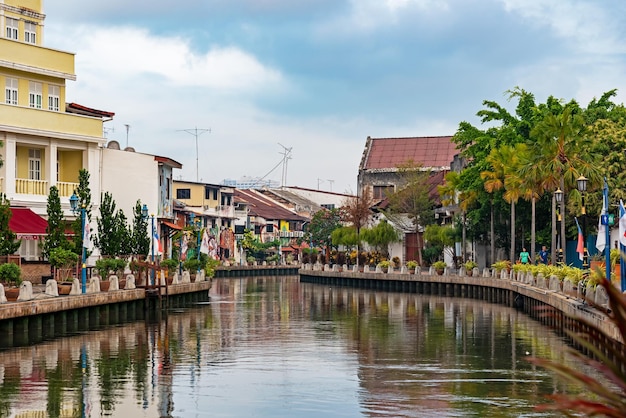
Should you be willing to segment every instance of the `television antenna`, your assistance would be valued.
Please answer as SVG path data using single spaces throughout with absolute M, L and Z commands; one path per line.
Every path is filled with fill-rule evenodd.
M 329 179 L 325 180 L 329 183 L 330 187 L 330 191 L 332 192 L 332 186 L 335 180 L 331 179 Z
M 283 149 L 282 155 L 283 155 L 282 163 L 283 167 L 282 169 L 281 188 L 284 188 L 286 183 L 287 177 L 287 170 L 288 160 L 291 159 L 291 155 L 292 147 L 287 148 L 283 145 L 279 143 L 278 143 Z
M 193 129 L 187 129 L 177 130 L 180 131 L 187 132 L 195 137 L 196 155 L 196 182 L 199 182 L 199 178 L 198 147 L 198 136 L 206 132 L 211 132 L 211 129 L 198 129 L 197 127 Z

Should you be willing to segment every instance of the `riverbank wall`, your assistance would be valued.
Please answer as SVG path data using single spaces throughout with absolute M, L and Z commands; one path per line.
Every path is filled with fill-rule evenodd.
M 587 297 L 597 300 L 599 306 L 604 300 L 601 288 L 582 291 L 566 284 L 563 290 L 563 284 L 540 277 L 517 276 L 513 271 L 499 274 L 487 269 L 480 274 L 469 276 L 462 270 L 454 273 L 449 271 L 441 275 L 432 270 L 414 273 L 405 271 L 384 273 L 379 270 L 358 271 L 318 265 L 305 265 L 299 270 L 300 281 L 331 286 L 344 286 L 392 292 L 403 292 L 443 296 L 479 299 L 516 308 L 545 325 L 550 327 L 560 334 L 566 334 L 566 331 L 574 331 L 586 326 L 583 321 L 602 330 L 608 338 L 601 344 L 617 344 L 624 346 L 618 327 L 600 310 L 589 304 Z

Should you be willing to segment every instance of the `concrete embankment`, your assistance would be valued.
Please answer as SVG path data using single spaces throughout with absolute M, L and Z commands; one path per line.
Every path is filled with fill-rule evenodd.
M 542 278 L 516 277 L 513 273 L 506 278 L 497 277 L 487 270 L 479 277 L 468 277 L 463 273 L 438 275 L 433 272 L 417 274 L 347 271 L 325 267 L 305 265 L 299 272 L 302 281 L 337 286 L 348 286 L 385 291 L 406 292 L 456 297 L 465 297 L 485 300 L 489 302 L 502 304 L 519 309 L 546 325 L 554 328 L 558 332 L 575 329 L 584 321 L 600 329 L 611 339 L 611 343 L 623 343 L 618 327 L 599 310 L 589 305 L 576 288 L 562 288 L 563 284 L 553 283 Z M 599 288 L 594 293 L 597 299 L 603 299 Z

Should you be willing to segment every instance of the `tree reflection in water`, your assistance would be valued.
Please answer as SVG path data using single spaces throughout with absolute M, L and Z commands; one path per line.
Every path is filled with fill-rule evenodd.
M 0 416 L 10 416 L 29 411 L 46 411 L 49 417 L 108 416 L 179 417 L 194 416 L 382 416 L 538 416 L 532 407 L 545 401 L 545 394 L 579 390 L 555 379 L 549 372 L 523 360 L 528 355 L 571 363 L 560 337 L 515 310 L 483 301 L 300 284 L 297 277 L 214 279 L 210 302 L 172 310 L 159 320 L 135 322 L 62 338 L 23 348 L 9 349 L 1 353 Z

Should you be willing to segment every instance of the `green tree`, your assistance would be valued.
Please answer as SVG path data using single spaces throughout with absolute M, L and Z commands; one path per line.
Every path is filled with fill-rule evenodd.
M 456 241 L 456 233 L 454 228 L 450 226 L 444 226 L 436 224 L 431 224 L 426 227 L 424 233 L 424 238 L 427 244 L 436 251 L 432 251 L 430 257 L 427 257 L 431 262 L 440 257 L 433 257 L 437 255 L 441 256 L 445 250 L 451 258 L 454 259 L 454 245 Z
M 4 193 L 0 193 L 0 256 L 5 256 L 13 254 L 18 250 L 21 244 L 21 240 L 17 240 L 17 235 L 9 229 L 9 224 L 12 214 L 9 201 Z
M 116 210 L 116 204 L 112 196 L 109 192 L 105 192 L 100 208 L 100 216 L 97 220 L 98 233 L 94 239 L 95 246 L 99 248 L 102 255 L 114 257 L 125 255 L 123 252 L 128 250 L 128 246 L 124 242 L 130 240 L 125 216 L 121 210 Z
M 306 240 L 314 246 L 330 249 L 333 247 L 332 239 L 331 235 L 334 230 L 341 227 L 341 218 L 339 210 L 335 208 L 331 209 L 323 209 L 316 212 L 313 216 L 308 226 L 306 234 Z
M 44 258 L 49 259 L 52 250 L 56 248 L 69 249 L 70 245 L 65 232 L 66 226 L 59 196 L 58 189 L 55 185 L 49 189 L 49 193 L 47 201 L 47 220 L 46 235 L 43 241 L 42 250 L 42 254 Z
M 373 247 L 387 258 L 389 258 L 388 245 L 394 242 L 398 242 L 400 238 L 396 229 L 385 220 L 381 220 L 374 228 L 367 228 L 362 231 L 362 236 L 363 240 Z
M 369 188 L 365 188 L 359 196 L 346 198 L 343 202 L 341 209 L 341 220 L 353 226 L 356 230 L 357 244 L 357 255 L 356 262 L 358 268 L 359 262 L 359 258 L 361 238 L 360 239 L 361 229 L 366 227 L 369 223 L 373 214 L 371 209 L 374 204 L 374 201 L 371 192 Z
M 133 222 L 130 234 L 130 254 L 146 256 L 150 250 L 150 237 L 148 234 L 148 218 L 144 218 L 142 214 L 142 205 L 140 200 L 138 200 L 133 211 Z
M 91 191 L 89 185 L 90 173 L 85 169 L 79 169 L 79 184 L 74 192 L 78 198 L 78 208 L 85 208 L 85 222 L 91 225 L 91 212 L 92 208 L 91 199 Z M 82 222 L 80 214 L 72 223 L 72 229 L 74 233 L 73 241 L 74 245 L 74 251 L 80 256 L 82 256 L 83 242 L 83 237 Z
M 345 227 L 340 227 L 332 231 L 331 235 L 332 243 L 336 248 L 341 245 L 345 246 L 349 250 L 357 245 L 358 240 L 355 228 L 351 226 L 350 227 L 344 226 Z

